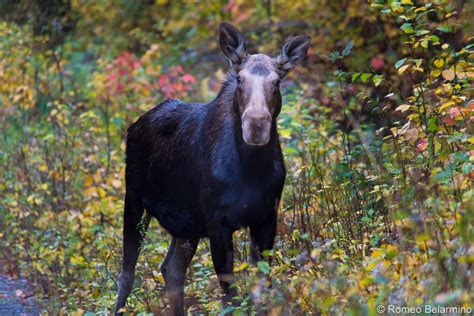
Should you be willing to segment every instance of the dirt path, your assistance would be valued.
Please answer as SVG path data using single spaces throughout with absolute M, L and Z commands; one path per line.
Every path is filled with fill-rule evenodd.
M 31 291 L 31 287 L 27 280 L 19 279 L 15 279 L 4 275 L 0 275 L 0 316 L 19 315 L 39 315 L 40 311 L 34 297 L 34 292 Z

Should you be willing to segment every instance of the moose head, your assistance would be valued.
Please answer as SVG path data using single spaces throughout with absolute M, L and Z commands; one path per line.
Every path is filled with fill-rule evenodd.
M 242 136 L 245 143 L 252 146 L 263 146 L 269 143 L 271 127 L 279 113 L 281 108 L 280 82 L 290 70 L 302 62 L 306 55 L 310 44 L 310 37 L 305 35 L 293 37 L 287 40 L 283 46 L 279 55 L 273 58 L 263 54 L 248 54 L 244 37 L 235 27 L 227 23 L 221 23 L 219 36 L 220 46 L 225 56 L 229 59 L 236 74 L 237 87 L 234 96 L 234 103 L 241 118 Z

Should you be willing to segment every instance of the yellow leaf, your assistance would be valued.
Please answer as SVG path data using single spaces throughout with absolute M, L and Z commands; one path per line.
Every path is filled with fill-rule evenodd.
M 437 69 L 436 69 L 432 71 L 431 72 L 431 76 L 435 77 L 439 77 L 441 75 L 441 71 Z
M 447 102 L 441 105 L 440 107 L 440 111 L 444 110 L 445 109 L 454 105 L 456 104 L 452 101 L 448 101 L 450 102 Z
M 398 135 L 398 128 L 396 127 L 394 127 L 390 129 L 393 135 L 396 136 Z
M 395 111 L 399 111 L 403 113 L 403 112 L 407 111 L 410 107 L 411 106 L 407 104 L 403 104 L 399 106 L 395 109 Z
M 398 252 L 398 246 L 390 244 L 387 245 L 387 250 L 390 252 Z
M 359 284 L 360 287 L 365 287 L 373 282 L 373 279 L 370 277 L 366 277 L 360 281 Z
M 93 184 L 93 179 L 90 175 L 86 175 L 85 177 L 84 186 L 87 187 L 91 186 L 92 182 Z
M 98 194 L 99 192 L 99 197 L 102 198 L 104 198 L 106 195 L 106 193 L 104 189 L 99 187 L 98 189 L 97 187 Z
M 284 138 L 290 139 L 291 133 L 291 128 L 287 128 L 289 129 L 283 129 L 279 131 L 280 136 Z
M 319 257 L 322 251 L 322 249 L 318 248 L 314 248 L 311 253 L 311 257 L 315 259 Z
M 430 238 L 430 236 L 426 233 L 419 235 L 416 237 L 417 242 L 420 243 L 428 241 Z
M 95 189 L 94 187 L 91 187 L 87 188 L 84 192 L 84 196 L 88 197 L 92 197 L 95 196 Z
M 377 249 L 378 250 L 374 250 L 371 255 L 372 258 L 377 258 L 381 256 L 384 256 L 384 254 L 383 250 Z
M 407 116 L 408 121 L 409 120 L 414 120 L 419 118 L 419 114 L 417 113 L 413 113 Z
M 410 66 L 411 65 L 405 65 L 401 67 L 400 66 L 399 71 L 398 69 L 399 74 L 403 74 Z
M 243 262 L 243 263 L 238 266 L 239 267 L 234 268 L 234 272 L 237 272 L 245 270 L 249 265 L 247 262 Z
M 444 63 L 444 60 L 442 59 L 436 59 L 434 62 L 435 67 L 439 68 L 443 67 Z
M 70 258 L 70 262 L 74 264 L 80 265 L 84 263 L 85 262 L 83 257 L 78 255 L 74 255 Z
M 80 309 L 78 309 L 74 311 L 69 315 L 73 316 L 80 316 L 84 314 L 84 310 L 83 310 L 79 308 Z

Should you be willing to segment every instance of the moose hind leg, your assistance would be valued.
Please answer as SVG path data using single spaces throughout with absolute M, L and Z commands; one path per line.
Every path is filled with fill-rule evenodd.
M 170 306 L 170 315 L 176 316 L 185 315 L 184 310 L 184 287 L 186 272 L 197 248 L 199 242 L 199 238 L 193 239 L 179 239 L 173 237 L 172 241 L 165 259 L 161 267 L 162 274 L 165 281 L 166 289 L 167 294 Z
M 123 313 L 119 312 L 125 305 L 127 299 L 132 289 L 135 273 L 135 268 L 139 254 L 139 250 L 150 221 L 151 217 L 148 213 L 141 221 L 144 211 L 141 200 L 140 198 L 129 193 L 126 193 L 125 200 L 124 215 L 123 238 L 123 254 L 121 271 L 119 276 L 118 293 L 115 312 L 119 315 Z

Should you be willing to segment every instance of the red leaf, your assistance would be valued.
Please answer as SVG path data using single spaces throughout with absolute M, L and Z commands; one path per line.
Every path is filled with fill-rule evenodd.
M 185 83 L 195 83 L 196 81 L 196 79 L 190 74 L 184 74 L 181 78 L 181 80 Z
M 385 64 L 385 60 L 383 55 L 379 55 L 371 59 L 370 63 L 371 63 L 372 68 L 376 71 L 380 70 Z
M 428 140 L 426 138 L 419 140 L 416 146 L 418 151 L 423 152 L 425 151 L 428 145 Z
M 451 107 L 448 111 L 450 115 L 453 119 L 461 115 L 461 114 L 460 110 L 456 107 Z
M 445 116 L 441 119 L 442 121 L 442 122 L 450 126 L 451 126 L 455 125 L 455 120 L 449 116 Z

